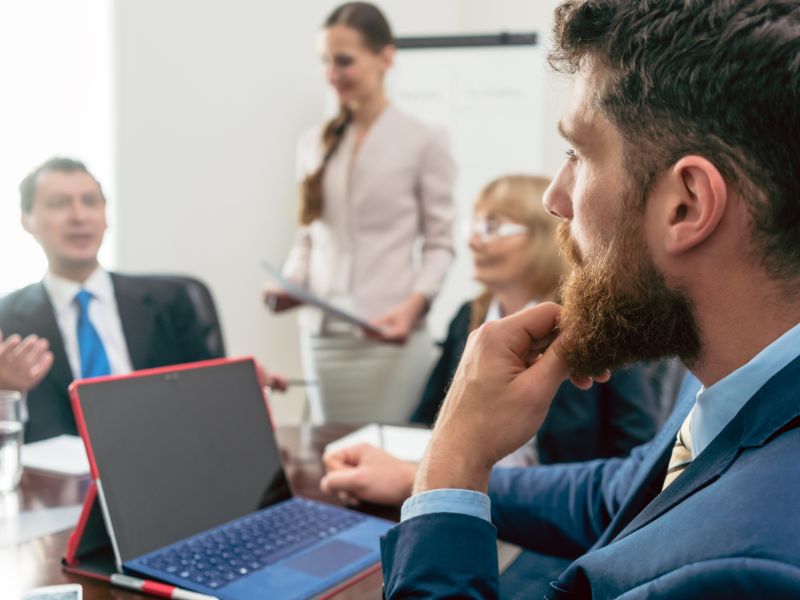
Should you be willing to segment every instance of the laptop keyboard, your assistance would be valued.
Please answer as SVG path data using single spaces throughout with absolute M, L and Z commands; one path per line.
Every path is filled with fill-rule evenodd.
M 367 517 L 357 513 L 322 504 L 299 499 L 294 499 L 264 511 L 254 514 L 171 547 L 141 561 L 148 566 L 213 589 L 219 588 L 298 551 L 303 548 L 352 527 Z

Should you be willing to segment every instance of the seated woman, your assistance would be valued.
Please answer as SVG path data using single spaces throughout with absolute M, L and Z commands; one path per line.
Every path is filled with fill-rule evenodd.
M 486 288 L 481 295 L 463 305 L 450 323 L 442 354 L 427 383 L 421 401 L 410 418 L 414 422 L 431 425 L 443 401 L 464 349 L 469 333 L 485 322 L 503 317 L 542 301 L 555 300 L 559 283 L 566 269 L 555 242 L 555 231 L 559 221 L 544 210 L 541 199 L 550 181 L 541 177 L 516 175 L 502 177 L 488 184 L 481 193 L 475 205 L 473 221 L 469 230 L 469 247 L 473 257 L 474 278 Z M 555 397 L 546 421 L 533 441 L 511 457 L 509 464 L 523 464 L 580 461 L 600 457 L 625 455 L 634 447 L 650 439 L 657 429 L 659 410 L 657 393 L 642 368 L 636 366 L 614 374 L 608 383 L 596 384 L 588 391 L 579 390 L 568 381 L 563 384 Z

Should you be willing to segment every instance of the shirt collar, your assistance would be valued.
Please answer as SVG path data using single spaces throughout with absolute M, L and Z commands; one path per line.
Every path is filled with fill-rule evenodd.
M 708 388 L 702 387 L 698 393 L 696 403 L 692 413 L 691 432 L 693 458 L 700 454 L 736 415 L 748 401 L 766 382 L 798 356 L 800 349 L 800 322 L 761 351 L 748 362 Z
M 95 299 L 105 304 L 113 302 L 114 298 L 113 282 L 109 273 L 99 265 L 85 282 L 81 283 L 62 277 L 48 270 L 43 279 L 43 283 L 57 315 L 62 315 L 72 307 L 77 293 L 82 289 L 89 291 Z
M 499 300 L 495 297 L 493 297 L 489 306 L 484 322 L 487 323 L 507 316 L 503 314 Z M 536 300 L 532 300 L 525 305 L 522 310 L 535 306 L 538 302 Z

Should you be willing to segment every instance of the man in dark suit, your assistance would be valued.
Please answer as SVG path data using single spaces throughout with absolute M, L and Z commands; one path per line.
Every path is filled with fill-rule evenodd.
M 68 386 L 73 379 L 106 374 L 121 374 L 135 370 L 214 358 L 206 347 L 189 297 L 181 285 L 158 279 L 109 273 L 99 265 L 97 256 L 106 228 L 106 201 L 100 185 L 82 163 L 70 159 L 56 158 L 45 162 L 25 178 L 20 186 L 23 227 L 35 237 L 47 256 L 48 270 L 43 281 L 21 289 L 0 300 L 0 329 L 10 342 L 26 336 L 48 340 L 53 365 L 40 382 L 30 379 L 15 386 L 27 394 L 28 419 L 25 431 L 26 441 L 34 441 L 65 433 L 77 433 L 67 393 Z
M 530 598 L 800 598 L 800 521 L 795 514 L 800 495 L 800 188 L 800 4 L 783 0 L 658 0 L 567 0 L 556 10 L 554 64 L 576 75 L 574 97 L 559 126 L 572 148 L 544 201 L 548 209 L 563 219 L 561 239 L 574 269 L 563 289 L 564 307 L 546 303 L 481 327 L 470 339 L 420 467 L 396 464 L 378 450 L 361 447 L 331 456 L 323 488 L 348 497 L 404 502 L 401 522 L 381 541 L 387 598 L 490 598 L 499 595 L 495 535 L 533 550 L 509 589 Z M 662 432 L 625 459 L 493 471 L 491 465 L 530 438 L 543 422 L 555 390 L 567 376 L 582 388 L 624 363 L 677 355 L 693 372 Z

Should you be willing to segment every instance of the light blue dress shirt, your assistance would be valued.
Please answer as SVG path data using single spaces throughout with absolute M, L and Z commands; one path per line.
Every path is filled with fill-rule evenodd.
M 708 388 L 701 388 L 697 395 L 696 403 L 692 411 L 691 422 L 692 454 L 694 459 L 703 451 L 736 415 L 752 396 L 773 376 L 781 370 L 800 354 L 800 324 L 797 324 L 760 352 L 747 363 Z
M 707 389 L 701 387 L 691 414 L 692 422 L 692 442 L 693 458 L 703 451 L 736 415 L 747 402 L 766 382 L 800 354 L 800 324 L 797 324 L 760 352 L 754 358 Z M 406 500 L 401 509 L 401 521 L 426 514 L 448 512 L 475 516 L 491 522 L 491 506 L 489 497 L 485 494 L 469 490 L 439 489 L 419 494 Z
M 405 501 L 401 509 L 401 521 L 425 514 L 445 512 L 449 512 L 474 516 L 491 522 L 491 503 L 488 495 L 475 491 L 460 489 L 437 489 L 415 495 Z

